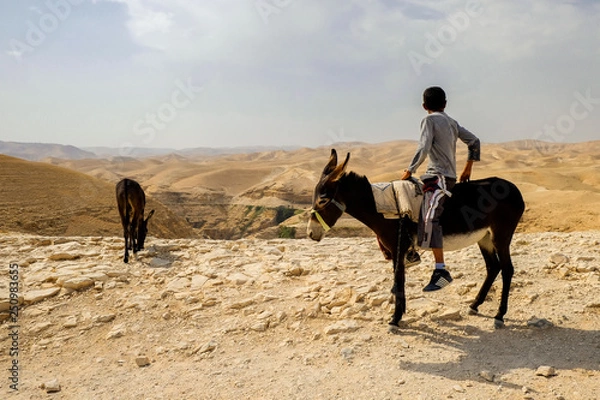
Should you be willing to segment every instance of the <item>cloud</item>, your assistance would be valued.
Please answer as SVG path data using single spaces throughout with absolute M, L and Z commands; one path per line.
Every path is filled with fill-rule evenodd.
M 437 83 L 447 88 L 452 112 L 467 117 L 468 126 L 500 140 L 508 135 L 529 137 L 546 122 L 552 123 L 569 108 L 574 92 L 590 89 L 593 96 L 600 96 L 600 87 L 595 75 L 600 57 L 600 3 L 589 0 L 554 0 L 550 8 L 547 1 L 435 0 L 410 1 L 376 0 L 319 1 L 315 0 L 196 0 L 97 0 L 84 2 L 33 54 L 21 57 L 28 68 L 19 68 L 13 59 L 20 55 L 5 47 L 0 55 L 11 63 L 0 62 L 1 77 L 18 76 L 22 79 L 0 81 L 2 86 L 16 89 L 23 101 L 7 100 L 5 104 L 21 110 L 5 123 L 19 131 L 44 129 L 56 135 L 70 130 L 75 138 L 80 125 L 91 118 L 86 113 L 105 116 L 106 122 L 87 124 L 97 138 L 105 138 L 103 129 L 117 132 L 112 135 L 131 135 L 133 123 L 166 101 L 175 81 L 191 79 L 196 85 L 206 85 L 206 90 L 158 135 L 166 141 L 189 142 L 188 138 L 204 142 L 193 132 L 218 132 L 218 140 L 268 140 L 322 141 L 329 131 L 343 130 L 348 137 L 368 141 L 413 138 L 422 112 L 420 96 L 424 88 Z M 0 36 L 24 38 L 28 20 L 36 22 L 40 15 L 27 7 L 43 7 L 43 1 L 12 5 L 0 17 Z M 51 114 L 53 125 L 32 123 L 25 116 L 27 107 Z M 56 115 L 50 99 L 80 110 L 69 117 Z M 584 121 L 578 121 L 578 129 L 594 125 L 599 114 L 596 110 Z M 257 5 L 269 4 L 276 10 L 266 15 Z M 411 56 L 421 57 L 416 65 Z

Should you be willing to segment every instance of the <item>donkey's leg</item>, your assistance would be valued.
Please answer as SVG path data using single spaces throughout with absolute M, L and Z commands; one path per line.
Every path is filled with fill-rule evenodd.
M 495 327 L 498 328 L 504 326 L 504 316 L 508 309 L 508 301 L 512 278 L 514 274 L 514 267 L 511 258 L 509 248 L 509 243 L 501 245 L 498 251 L 498 255 L 502 273 L 502 291 L 500 305 L 497 315 L 495 317 Z
M 405 283 L 405 269 L 402 254 L 402 258 L 395 262 L 394 280 L 394 284 L 392 288 L 392 292 L 395 297 L 395 308 L 394 313 L 392 319 L 388 324 L 392 326 L 397 327 L 402 317 L 406 310 Z
M 410 238 L 411 221 L 408 217 L 404 217 L 399 220 L 398 233 L 398 237 L 396 245 L 396 250 L 394 260 L 394 284 L 391 292 L 395 295 L 395 309 L 392 319 L 388 324 L 396 328 L 406 310 L 405 281 L 405 267 L 404 258 L 411 243 Z
M 128 263 L 129 258 L 128 249 L 128 237 L 127 232 L 124 233 L 125 245 L 124 256 L 123 261 L 126 263 Z
M 128 264 L 129 258 L 129 249 L 131 249 L 131 234 L 129 224 L 125 223 L 124 226 L 124 236 L 125 244 L 124 257 L 123 261 Z
M 498 275 L 501 269 L 500 263 L 496 251 L 491 243 L 490 236 L 486 235 L 478 244 L 482 255 L 485 261 L 487 274 L 479 292 L 474 301 L 470 306 L 471 312 L 476 313 L 478 312 L 478 308 L 484 301 L 494 281 Z
M 136 220 L 134 218 L 131 223 L 130 233 L 131 239 L 131 244 L 134 255 L 138 252 L 137 235 L 138 225 Z

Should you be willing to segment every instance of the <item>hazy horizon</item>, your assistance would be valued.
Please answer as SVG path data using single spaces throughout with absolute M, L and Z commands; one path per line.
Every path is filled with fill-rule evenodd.
M 3 118 L 1 140 L 25 143 L 53 143 L 83 147 L 137 148 L 318 147 L 340 142 L 380 143 L 397 140 L 417 140 L 422 117 L 421 96 L 424 87 L 441 84 L 448 94 L 447 112 L 487 144 L 523 140 L 574 143 L 597 140 L 600 123 L 600 83 L 597 72 L 600 62 L 600 3 L 590 0 L 507 2 L 460 0 L 418 2 L 379 0 L 370 2 L 350 1 L 342 3 L 287 0 L 220 1 L 96 0 L 30 0 L 0 4 L 0 84 Z

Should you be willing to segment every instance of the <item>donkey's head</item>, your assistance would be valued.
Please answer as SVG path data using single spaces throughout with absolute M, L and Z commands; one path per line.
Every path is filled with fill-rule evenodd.
M 325 234 L 336 222 L 342 215 L 345 210 L 345 204 L 337 199 L 339 188 L 339 180 L 343 176 L 350 157 L 350 153 L 347 154 L 345 161 L 341 164 L 337 166 L 337 154 L 334 148 L 332 149 L 329 161 L 325 167 L 314 191 L 312 208 L 307 227 L 307 235 L 312 239 L 318 241 L 322 239 Z
M 156 210 L 151 210 L 147 218 L 140 221 L 137 233 L 137 250 L 143 250 L 144 248 L 144 244 L 145 240 L 148 230 L 148 221 L 153 215 L 155 211 Z

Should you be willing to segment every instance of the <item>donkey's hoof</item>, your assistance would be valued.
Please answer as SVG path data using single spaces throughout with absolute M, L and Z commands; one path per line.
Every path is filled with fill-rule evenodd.
M 400 332 L 400 328 L 398 324 L 393 324 L 391 321 L 388 325 L 388 333 L 393 334 L 399 334 Z
M 494 328 L 497 329 L 501 329 L 505 327 L 505 325 L 504 321 L 496 318 L 494 320 Z
M 468 311 L 468 315 L 478 315 L 479 313 L 477 309 L 472 307 L 469 307 Z

